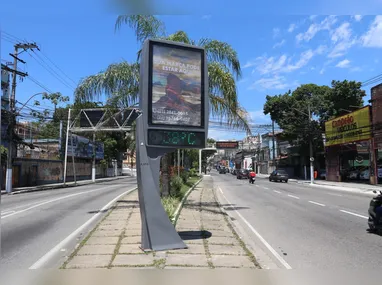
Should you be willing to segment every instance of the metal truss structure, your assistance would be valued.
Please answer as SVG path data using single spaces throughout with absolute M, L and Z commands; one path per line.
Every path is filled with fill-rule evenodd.
M 69 131 L 73 133 L 84 132 L 96 132 L 100 131 L 109 132 L 126 132 L 131 131 L 131 127 L 133 123 L 140 114 L 140 110 L 136 108 L 127 108 L 115 110 L 111 109 L 103 108 L 96 108 L 94 109 L 82 109 L 75 115 L 73 120 L 70 121 L 69 127 Z

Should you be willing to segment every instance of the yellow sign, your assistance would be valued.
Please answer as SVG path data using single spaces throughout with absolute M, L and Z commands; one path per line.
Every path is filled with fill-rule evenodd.
M 371 130 L 370 113 L 369 106 L 368 106 L 348 114 L 325 122 L 325 131 L 326 141 L 325 146 L 329 146 L 354 142 L 356 141 L 367 140 L 371 138 Z

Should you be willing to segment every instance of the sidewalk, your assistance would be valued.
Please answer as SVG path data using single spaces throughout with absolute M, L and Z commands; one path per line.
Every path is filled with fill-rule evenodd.
M 106 217 L 89 235 L 78 247 L 61 268 L 69 269 L 100 268 L 126 268 L 189 269 L 240 268 L 259 268 L 255 259 L 232 228 L 226 217 L 218 206 L 212 184 L 202 181 L 190 194 L 180 214 L 176 227 L 180 235 L 187 245 L 187 249 L 145 253 L 139 248 L 141 239 L 140 235 L 141 231 L 140 217 L 137 190 L 118 201 L 114 208 Z
M 77 181 L 77 185 L 73 182 L 67 182 L 65 187 L 63 183 L 49 184 L 36 186 L 28 187 L 22 187 L 14 188 L 11 194 L 18 194 L 30 192 L 49 190 L 67 187 L 73 187 L 91 184 L 95 183 L 91 180 L 83 180 L 81 181 Z M 131 176 L 118 176 L 116 177 L 102 178 L 96 179 L 96 183 L 111 181 L 126 178 Z M 1 195 L 7 194 L 5 190 L 1 190 Z
M 372 192 L 375 190 L 378 191 L 382 191 L 382 186 L 350 182 L 340 182 L 321 180 L 315 180 L 313 185 L 310 184 L 310 180 L 289 179 L 290 182 L 293 182 L 301 184 L 305 184 L 312 187 L 320 187 L 335 190 L 353 192 L 359 193 L 363 193 L 369 195 L 376 195 Z M 257 174 L 258 179 L 259 178 L 268 179 L 269 175 L 263 174 Z

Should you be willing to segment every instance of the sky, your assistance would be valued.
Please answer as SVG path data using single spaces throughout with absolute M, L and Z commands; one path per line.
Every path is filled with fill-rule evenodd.
M 355 80 L 363 82 L 382 73 L 382 16 L 363 16 L 359 15 L 347 16 L 303 15 L 248 14 L 246 9 L 241 9 L 227 17 L 227 10 L 213 13 L 186 15 L 158 15 L 165 23 L 167 32 L 172 33 L 178 30 L 185 30 L 192 39 L 211 38 L 229 43 L 237 52 L 242 66 L 243 76 L 237 83 L 240 104 L 249 112 L 254 124 L 269 124 L 271 119 L 262 112 L 266 95 L 277 95 L 296 88 L 301 84 L 312 83 L 320 85 L 330 85 L 331 80 Z M 110 9 L 102 10 L 100 0 L 94 1 L 92 7 L 87 0 L 80 3 L 69 0 L 64 4 L 36 6 L 34 2 L 27 2 L 23 0 L 24 4 L 18 6 L 18 16 L 5 13 L 1 14 L 1 62 L 13 61 L 9 55 L 13 50 L 13 45 L 18 39 L 37 43 L 41 51 L 24 53 L 20 56 L 27 64 L 19 64 L 19 69 L 30 74 L 22 81 L 18 80 L 16 101 L 25 102 L 34 94 L 45 91 L 59 92 L 73 99 L 73 92 L 80 79 L 106 69 L 109 64 L 125 61 L 134 62 L 139 46 L 132 31 L 126 25 L 116 32 L 114 26 L 117 15 Z M 217 139 L 241 139 L 244 133 L 211 129 L 208 136 Z M 0 8 L 5 11 L 11 10 L 14 4 L 9 1 Z M 364 87 L 369 100 L 371 84 Z M 355 5 L 350 13 L 363 10 Z M 323 9 L 316 8 L 321 14 Z

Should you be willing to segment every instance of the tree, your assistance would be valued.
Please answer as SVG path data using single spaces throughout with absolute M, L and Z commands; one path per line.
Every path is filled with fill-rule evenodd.
M 117 17 L 116 26 L 116 31 L 120 28 L 122 24 L 127 24 L 134 30 L 138 42 L 142 44 L 147 38 L 160 38 L 204 47 L 206 51 L 208 62 L 209 89 L 210 109 L 211 114 L 227 121 L 230 126 L 242 129 L 251 134 L 251 130 L 248 123 L 248 114 L 243 107 L 240 106 L 237 96 L 236 79 L 240 78 L 241 74 L 241 69 L 239 60 L 236 51 L 227 43 L 216 40 L 203 38 L 198 41 L 193 40 L 183 31 L 178 31 L 171 35 L 166 34 L 164 24 L 154 16 L 132 15 L 129 16 L 126 15 Z M 106 95 L 112 101 L 126 102 L 131 105 L 136 103 L 138 99 L 139 83 L 139 63 L 133 63 L 123 62 L 110 65 L 105 71 L 85 78 L 81 81 L 74 94 L 78 100 L 86 101 Z M 167 161 L 162 161 L 162 165 L 170 165 L 169 156 L 163 156 Z M 138 60 L 141 52 L 142 51 L 138 51 Z
M 362 106 L 365 93 L 361 88 L 361 83 L 353 81 L 344 81 L 332 81 L 332 87 L 320 86 L 313 84 L 307 84 L 299 86 L 296 90 L 273 96 L 266 96 L 266 102 L 264 105 L 264 114 L 269 114 L 272 120 L 276 122 L 283 131 L 282 138 L 288 140 L 295 145 L 299 145 L 301 150 L 301 156 L 309 156 L 309 141 L 313 141 L 313 148 L 315 153 L 323 150 L 323 140 L 322 135 L 325 131 L 324 126 L 325 121 L 332 118 L 349 112 L 352 107 Z M 308 114 L 308 105 L 314 120 L 309 123 Z

